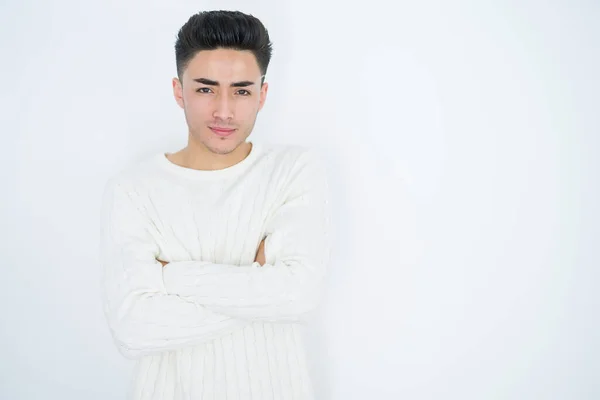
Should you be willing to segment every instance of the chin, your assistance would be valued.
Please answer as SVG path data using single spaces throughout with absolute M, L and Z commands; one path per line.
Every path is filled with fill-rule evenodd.
M 234 151 L 241 145 L 244 143 L 244 140 L 238 140 L 234 141 L 230 140 L 222 140 L 224 141 L 217 140 L 212 142 L 206 146 L 210 151 L 216 154 L 226 155 Z

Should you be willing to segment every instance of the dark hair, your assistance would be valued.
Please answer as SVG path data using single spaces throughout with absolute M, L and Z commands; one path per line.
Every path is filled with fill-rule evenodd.
M 251 51 L 255 57 L 264 80 L 271 57 L 272 47 L 267 30 L 260 20 L 253 16 L 239 11 L 208 11 L 200 12 L 190 17 L 188 21 L 179 30 L 175 46 L 177 74 L 180 79 L 189 62 L 200 50 L 212 50 L 220 48 Z

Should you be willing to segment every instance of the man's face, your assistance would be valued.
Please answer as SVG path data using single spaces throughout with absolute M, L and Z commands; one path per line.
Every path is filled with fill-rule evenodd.
M 194 141 L 193 145 L 199 145 L 216 154 L 228 154 L 246 141 L 254 126 L 258 112 L 263 106 L 267 95 L 268 83 L 261 85 L 261 74 L 255 57 L 251 52 L 227 49 L 199 51 L 188 65 L 181 78 L 181 83 L 178 78 L 173 78 L 173 89 L 177 103 L 183 108 L 189 129 L 190 139 Z

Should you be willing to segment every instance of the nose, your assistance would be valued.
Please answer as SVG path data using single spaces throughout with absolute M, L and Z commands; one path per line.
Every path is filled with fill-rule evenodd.
M 228 94 L 220 94 L 216 100 L 215 108 L 213 113 L 213 117 L 218 118 L 225 120 L 233 118 L 233 102 L 229 98 Z

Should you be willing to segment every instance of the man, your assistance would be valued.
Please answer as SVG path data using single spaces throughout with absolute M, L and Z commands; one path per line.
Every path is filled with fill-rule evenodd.
M 172 79 L 175 99 L 184 112 L 189 131 L 187 146 L 176 153 L 159 153 L 124 169 L 107 182 L 103 200 L 102 260 L 104 275 L 104 311 L 115 342 L 122 355 L 137 360 L 130 399 L 313 399 L 301 330 L 308 314 L 318 306 L 330 256 L 331 232 L 327 171 L 317 151 L 299 146 L 272 146 L 246 141 L 266 100 L 268 85 L 264 80 L 272 52 L 267 30 L 257 18 L 239 12 L 215 11 L 196 14 L 180 29 L 175 47 L 178 78 Z

